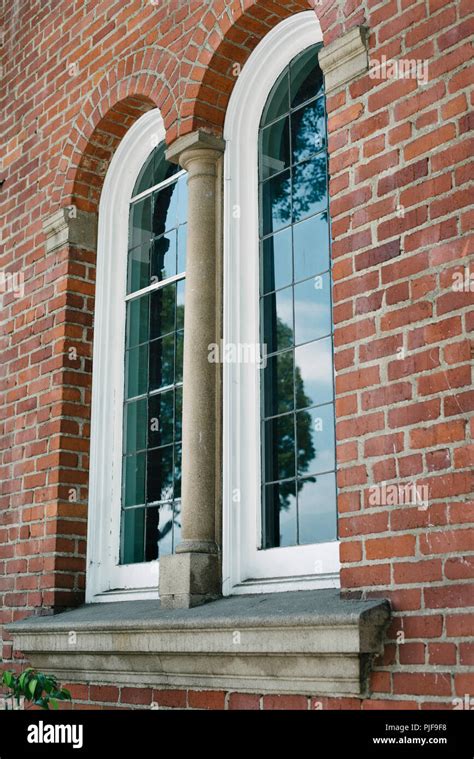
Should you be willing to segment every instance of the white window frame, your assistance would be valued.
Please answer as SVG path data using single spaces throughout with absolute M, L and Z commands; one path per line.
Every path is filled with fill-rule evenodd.
M 226 144 L 224 176 L 224 345 L 259 344 L 259 333 L 258 132 L 262 112 L 272 88 L 282 72 L 294 57 L 312 45 L 322 41 L 322 32 L 314 10 L 290 16 L 269 32 L 254 50 L 240 73 L 230 99 L 224 129 Z M 223 420 L 223 595 L 275 591 L 340 587 L 339 541 L 334 541 L 312 545 L 258 550 L 261 526 L 260 409 L 260 370 L 255 363 L 223 363 L 224 395 Z
M 159 560 L 136 564 L 120 565 L 121 502 L 125 349 L 125 317 L 126 313 L 129 211 L 133 189 L 141 169 L 152 150 L 165 139 L 164 125 L 159 109 L 153 109 L 139 118 L 123 138 L 114 155 L 105 178 L 99 208 L 93 360 L 91 437 L 88 522 L 86 596 L 86 602 L 158 599 Z

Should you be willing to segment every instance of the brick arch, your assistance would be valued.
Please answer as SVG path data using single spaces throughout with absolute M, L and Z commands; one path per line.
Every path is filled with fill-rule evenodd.
M 265 35 L 281 21 L 294 14 L 313 9 L 321 24 L 324 40 L 329 41 L 341 27 L 339 20 L 343 0 L 256 0 L 247 0 L 241 4 L 235 2 L 228 13 L 224 13 L 218 18 L 214 16 L 214 21 L 206 38 L 201 28 L 196 31 L 188 47 L 188 57 L 195 57 L 195 63 L 190 73 L 179 108 L 179 122 L 168 130 L 167 137 L 168 141 L 199 128 L 222 135 L 226 109 L 236 78 L 234 70 L 235 63 L 243 66 L 253 50 Z M 212 15 L 212 8 L 208 15 Z
M 176 113 L 176 96 L 167 84 L 172 78 L 172 72 L 178 68 L 178 62 L 165 51 L 160 51 L 160 59 L 154 50 L 148 50 L 120 62 L 118 69 L 108 71 L 99 81 L 83 105 L 57 165 L 52 199 L 53 203 L 62 206 L 73 204 L 83 211 L 97 212 L 102 184 L 110 162 L 119 143 L 127 131 L 142 114 L 154 108 L 159 108 L 164 118 L 174 118 Z M 163 68 L 167 69 L 166 75 L 157 75 Z M 140 64 L 148 64 L 146 69 L 140 68 Z

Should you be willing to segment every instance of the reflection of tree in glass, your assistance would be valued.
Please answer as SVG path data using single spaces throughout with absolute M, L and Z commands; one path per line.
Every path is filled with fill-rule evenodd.
M 298 163 L 306 159 L 324 147 L 324 107 L 323 98 L 320 98 L 309 106 L 306 106 L 292 115 L 292 138 L 293 162 Z
M 295 367 L 295 376 L 293 380 L 293 366 L 292 351 L 280 355 L 278 364 L 277 387 L 277 397 L 286 398 L 293 394 L 293 381 L 295 382 L 296 402 L 298 408 L 311 406 L 312 400 L 304 393 L 304 385 L 299 367 Z M 294 415 L 288 414 L 280 418 L 278 423 L 279 435 L 277 450 L 273 452 L 274 458 L 278 458 L 279 478 L 284 479 L 292 477 L 294 472 L 295 440 Z M 308 412 L 298 412 L 298 440 L 297 463 L 299 472 L 303 473 L 307 471 L 315 453 L 312 436 L 312 418 Z M 291 498 L 294 494 L 294 481 L 280 483 L 279 488 L 280 510 L 289 510 Z M 278 318 L 277 320 L 277 333 L 279 345 L 281 340 L 285 342 L 292 339 L 292 329 Z M 303 483 L 297 482 L 297 490 L 301 490 Z M 307 478 L 306 482 L 310 481 L 315 482 L 314 478 Z

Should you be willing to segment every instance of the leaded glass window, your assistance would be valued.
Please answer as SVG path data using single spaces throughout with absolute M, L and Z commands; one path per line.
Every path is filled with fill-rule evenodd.
M 259 133 L 260 279 L 260 329 L 263 352 L 267 357 L 261 384 L 262 446 L 262 549 L 324 542 L 336 539 L 336 472 L 330 240 L 328 209 L 328 166 L 324 83 L 317 56 L 320 46 L 316 45 L 294 58 L 273 87 L 263 112 Z
M 141 171 L 133 191 L 129 215 L 129 241 L 126 308 L 123 471 L 122 480 L 121 563 L 126 564 L 150 561 L 173 552 L 180 538 L 182 382 L 187 202 L 187 173 L 165 160 L 165 146 L 163 142 L 153 150 Z

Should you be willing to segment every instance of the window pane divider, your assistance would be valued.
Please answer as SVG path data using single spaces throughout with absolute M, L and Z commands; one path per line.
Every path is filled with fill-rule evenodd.
M 130 293 L 125 296 L 125 302 L 131 301 L 151 292 L 153 292 L 162 288 L 169 284 L 171 284 L 185 278 L 187 272 L 182 272 L 178 274 L 161 281 L 156 282 L 146 287 L 134 292 Z
M 175 174 L 159 183 L 131 198 L 131 203 L 134 203 L 146 197 L 153 192 L 163 189 L 177 181 L 180 177 L 186 174 L 186 170 L 182 170 Z

